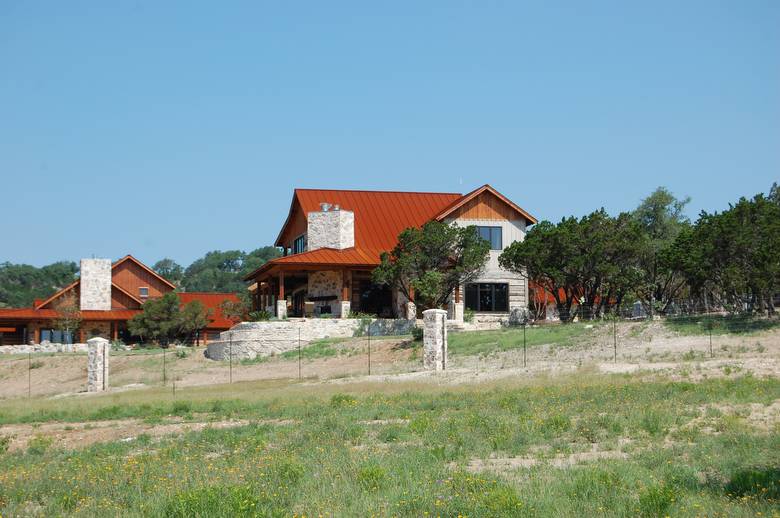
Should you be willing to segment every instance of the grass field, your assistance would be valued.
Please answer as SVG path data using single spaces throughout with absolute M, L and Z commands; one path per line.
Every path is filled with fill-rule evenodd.
M 21 401 L 4 403 L 0 416 L 2 422 L 77 422 L 134 417 L 156 423 L 177 416 L 186 420 L 212 419 L 215 428 L 157 439 L 146 435 L 66 451 L 47 438 L 33 438 L 26 449 L 0 455 L 0 515 L 35 515 L 115 516 L 373 516 L 778 516 L 780 493 L 780 439 L 776 425 L 762 420 L 762 410 L 780 398 L 780 380 L 742 377 L 693 383 L 584 375 L 564 381 L 518 381 L 444 389 L 432 384 L 357 384 L 316 386 L 268 382 L 190 389 L 173 401 L 169 392 L 155 389 L 83 399 Z M 219 429 L 216 424 L 236 417 L 249 421 L 241 426 Z
M 522 328 L 514 327 L 497 330 L 449 334 L 448 340 L 448 349 L 450 354 L 457 355 L 468 355 L 488 353 L 522 348 L 524 333 Z M 554 344 L 565 347 L 593 335 L 597 329 L 606 325 L 602 323 L 573 323 L 565 325 L 557 325 L 529 326 L 525 331 L 526 346 L 529 347 L 546 344 Z

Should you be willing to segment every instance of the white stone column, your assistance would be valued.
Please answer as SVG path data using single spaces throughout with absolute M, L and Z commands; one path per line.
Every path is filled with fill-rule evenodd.
M 423 345 L 424 352 L 423 356 L 424 368 L 427 370 L 441 371 L 446 369 L 447 359 L 447 336 L 446 323 L 447 311 L 438 309 L 430 309 L 423 312 L 424 331 L 423 336 Z
M 409 301 L 404 304 L 404 316 L 406 320 L 416 320 L 417 311 L 416 306 L 414 302 Z
M 277 318 L 282 319 L 287 318 L 287 303 L 286 299 L 279 299 L 276 303 L 276 314 Z
M 88 367 L 87 392 L 100 392 L 106 390 L 109 386 L 109 367 L 110 343 L 107 339 L 98 337 L 87 340 L 88 350 Z
M 351 302 L 349 301 L 340 301 L 340 318 L 344 319 L 345 318 L 349 318 L 350 313 L 351 309 Z
M 464 323 L 464 302 L 451 302 L 449 305 L 448 319 L 453 321 L 457 323 Z

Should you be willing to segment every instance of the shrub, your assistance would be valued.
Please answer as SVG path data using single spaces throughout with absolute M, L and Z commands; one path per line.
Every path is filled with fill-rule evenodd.
M 270 312 L 263 310 L 259 310 L 257 311 L 253 311 L 248 314 L 250 321 L 264 321 L 272 319 L 272 315 Z
M 464 312 L 464 321 L 467 323 L 472 323 L 475 317 L 475 314 L 474 310 L 470 309 L 465 309 Z
M 191 412 L 192 406 L 189 401 L 177 401 L 173 403 L 172 414 L 179 416 L 185 415 Z
M 417 327 L 416 326 L 412 328 L 411 333 L 412 336 L 414 341 L 422 341 L 423 339 L 424 332 L 423 328 Z
M 378 489 L 386 477 L 386 471 L 381 466 L 374 464 L 370 464 L 360 468 L 357 475 L 357 481 L 363 489 L 374 491 Z
M 188 353 L 186 350 L 182 349 L 177 349 L 175 355 L 176 353 L 176 357 L 180 359 L 185 359 L 188 357 Z
M 32 437 L 28 443 L 28 453 L 36 455 L 42 455 L 51 445 L 53 441 L 52 438 L 40 435 L 36 435 Z
M 35 360 L 30 363 L 29 369 L 37 369 L 42 367 L 46 364 L 41 360 Z
M 639 503 L 640 516 L 646 516 L 650 517 L 665 516 L 669 515 L 668 511 L 674 502 L 676 497 L 674 488 L 666 485 L 654 485 L 648 487 L 640 492 Z
M 0 454 L 6 453 L 9 450 L 11 441 L 11 437 L 6 435 L 0 435 Z

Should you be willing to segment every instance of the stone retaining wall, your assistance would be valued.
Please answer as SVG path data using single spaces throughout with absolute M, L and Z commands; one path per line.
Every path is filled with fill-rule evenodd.
M 239 323 L 230 330 L 221 333 L 219 341 L 210 342 L 207 346 L 206 357 L 215 360 L 228 360 L 230 356 L 230 345 L 232 344 L 232 360 L 253 359 L 277 354 L 297 348 L 300 340 L 302 347 L 313 341 L 328 338 L 347 338 L 357 336 L 365 336 L 369 330 L 372 336 L 401 335 L 410 333 L 412 328 L 416 325 L 415 321 L 391 319 L 376 319 L 368 321 L 361 319 L 298 319 L 293 320 L 250 322 Z
M 88 347 L 86 343 L 67 344 L 44 342 L 40 344 L 35 344 L 13 345 L 0 347 L 0 354 L 57 353 L 84 353 L 88 351 Z

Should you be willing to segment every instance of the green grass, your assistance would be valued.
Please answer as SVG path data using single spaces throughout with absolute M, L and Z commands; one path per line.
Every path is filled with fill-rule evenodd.
M 711 328 L 713 335 L 735 334 L 742 335 L 750 335 L 769 330 L 780 328 L 780 318 L 766 318 L 743 315 L 705 315 L 707 316 L 699 315 L 695 316 L 673 317 L 664 320 L 665 325 L 670 329 L 682 335 L 701 335 L 708 334 Z
M 523 328 L 514 327 L 491 331 L 469 332 L 452 333 L 448 335 L 448 350 L 451 355 L 473 355 L 522 348 L 523 344 Z M 554 344 L 560 346 L 570 346 L 593 335 L 599 326 L 603 326 L 603 323 L 572 323 L 568 324 L 551 324 L 526 328 L 526 346 L 530 347 L 547 344 Z
M 771 516 L 779 511 L 780 434 L 753 429 L 746 418 L 723 411 L 706 411 L 707 405 L 769 404 L 780 397 L 780 380 L 747 377 L 690 383 L 582 375 L 564 380 L 508 381 L 486 385 L 450 387 L 416 383 L 325 385 L 250 383 L 182 390 L 174 403 L 169 393 L 157 389 L 79 399 L 18 401 L 0 405 L 0 421 L 32 421 L 114 419 L 131 416 L 158 422 L 157 416 L 192 415 L 213 420 L 239 416 L 252 424 L 230 429 L 214 428 L 159 440 L 143 434 L 132 441 L 100 444 L 69 452 L 38 438 L 28 451 L 0 454 L 0 515 L 135 516 L 472 516 Z M 626 457 L 559 468 L 545 462 L 557 455 L 590 451 L 594 444 L 609 451 L 623 446 Z M 539 460 L 538 466 L 471 472 L 466 468 L 472 460 L 520 456 Z M 719 433 L 713 434 L 695 420 L 704 418 Z
M 306 360 L 331 357 L 341 354 L 341 352 L 336 345 L 347 340 L 340 338 L 330 338 L 315 341 L 301 348 L 300 352 L 301 358 Z M 282 359 L 289 360 L 297 359 L 299 352 L 297 348 L 292 350 L 283 352 L 279 355 Z

